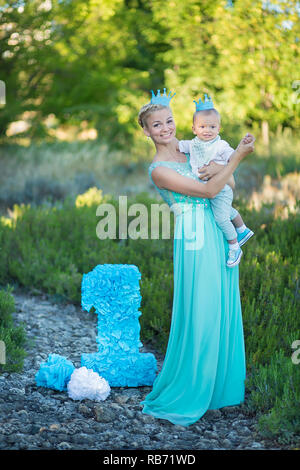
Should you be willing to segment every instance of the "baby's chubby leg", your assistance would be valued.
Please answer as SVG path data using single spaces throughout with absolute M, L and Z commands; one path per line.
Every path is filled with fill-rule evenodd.
M 236 228 L 242 227 L 244 224 L 244 222 L 241 216 L 237 210 L 233 208 L 232 207 L 231 221 Z
M 229 244 L 237 244 L 237 238 L 236 231 L 231 219 L 239 213 L 236 210 L 232 208 L 233 193 L 231 188 L 227 184 L 217 195 L 216 197 L 210 200 L 212 209 L 216 223 L 222 231 L 226 238 Z M 232 211 L 236 211 L 236 213 Z
M 231 188 L 227 185 L 226 185 L 215 198 L 211 199 L 211 205 L 215 220 L 217 224 L 222 231 L 226 238 L 229 244 L 228 258 L 226 263 L 229 268 L 233 267 L 239 264 L 242 255 L 242 251 L 238 242 L 237 237 L 236 231 L 231 219 L 237 217 L 238 213 L 235 209 L 232 208 L 233 193 Z

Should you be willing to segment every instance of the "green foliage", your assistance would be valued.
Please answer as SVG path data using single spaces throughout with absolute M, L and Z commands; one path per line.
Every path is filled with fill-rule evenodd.
M 174 107 L 179 133 L 191 133 L 191 118 L 194 108 L 193 99 L 205 92 L 211 94 L 223 118 L 224 137 L 241 134 L 245 128 L 259 126 L 266 121 L 272 131 L 279 126 L 297 129 L 299 121 L 297 62 L 299 58 L 299 14 L 296 0 L 285 1 L 285 8 L 274 10 L 260 0 L 236 0 L 232 8 L 227 8 L 227 0 L 173 0 L 168 8 L 163 0 L 152 2 L 144 0 L 80 0 L 66 1 L 52 0 L 48 9 L 43 0 L 28 0 L 21 5 L 17 2 L 10 2 L 0 10 L 3 30 L 0 40 L 0 47 L 3 52 L 0 68 L 1 79 L 6 85 L 8 105 L 3 108 L 0 118 L 0 136 L 5 138 L 9 123 L 19 119 L 26 110 L 30 127 L 24 134 L 38 140 L 53 139 L 51 130 L 62 124 L 80 125 L 84 120 L 98 131 L 99 137 L 114 146 L 127 145 L 141 136 L 136 119 L 139 108 L 149 100 L 149 90 L 166 86 L 177 91 Z M 55 124 L 47 124 L 46 117 L 54 116 Z M 272 6 L 279 3 L 274 0 Z
M 48 202 L 50 204 L 64 199 L 68 196 L 75 199 L 80 194 L 92 187 L 101 187 L 106 194 L 123 194 L 148 189 L 149 183 L 146 165 L 149 160 L 149 153 L 152 148 L 149 144 L 141 148 L 134 148 L 135 152 L 121 151 L 109 152 L 106 146 L 98 141 L 86 141 L 84 142 L 44 142 L 40 144 L 35 143 L 26 148 L 20 145 L 7 144 L 0 147 L 0 206 L 12 208 L 14 204 L 28 203 L 35 205 Z
M 300 364 L 294 364 L 291 359 L 291 356 L 286 356 L 281 348 L 279 351 L 274 353 L 267 367 L 260 364 L 247 380 L 247 387 L 251 390 L 251 394 L 246 406 L 251 410 L 260 413 L 259 424 L 259 429 L 263 435 L 269 438 L 276 437 L 280 443 L 299 445 L 300 425 L 300 414 L 299 410 L 300 400 L 300 373 L 299 368 Z
M 16 282 L 25 287 L 36 287 L 57 298 L 80 304 L 80 298 L 82 274 L 88 272 L 98 264 L 110 263 L 131 264 L 137 265 L 141 273 L 141 338 L 163 352 L 166 348 L 171 320 L 173 293 L 173 247 L 172 240 L 174 225 L 171 217 L 171 240 L 150 240 L 150 220 L 148 230 L 149 239 L 119 239 L 117 223 L 116 239 L 98 239 L 96 233 L 98 219 L 96 215 L 97 203 L 91 201 L 98 195 L 92 191 L 78 199 L 78 205 L 69 199 L 52 207 L 43 204 L 38 207 L 15 206 L 10 224 L 2 217 L 0 227 L 0 239 L 2 250 L 0 261 L 0 283 Z M 247 387 L 249 408 L 263 414 L 259 423 L 265 433 L 290 443 L 294 442 L 298 427 L 298 385 L 300 368 L 291 361 L 291 344 L 300 338 L 299 299 L 299 284 L 300 220 L 299 215 L 290 213 L 287 219 L 275 218 L 273 205 L 264 205 L 261 211 L 250 210 L 244 202 L 236 200 L 234 205 L 240 210 L 247 225 L 255 231 L 255 236 L 247 244 L 240 267 L 240 289 L 242 302 L 248 377 Z M 128 208 L 134 203 L 144 203 L 150 218 L 151 204 L 159 202 L 145 193 L 127 199 Z M 105 200 L 115 206 L 118 220 L 118 202 L 111 196 Z M 139 214 L 128 216 L 127 227 Z M 160 235 L 162 225 L 160 219 Z
M 241 266 L 241 279 L 240 283 L 241 297 L 243 307 L 244 325 L 249 362 L 254 364 L 258 363 L 262 364 L 268 362 L 278 348 L 283 349 L 287 354 L 290 350 L 291 340 L 290 335 L 293 331 L 295 338 L 300 337 L 300 325 L 297 319 L 297 311 L 299 311 L 299 296 L 298 292 L 299 274 L 299 260 L 298 255 L 300 248 L 299 234 L 300 230 L 300 220 L 298 215 L 290 214 L 288 220 L 275 219 L 269 206 L 264 206 L 260 212 L 248 211 L 241 206 L 241 212 L 247 222 L 255 232 L 255 239 L 247 244 Z
M 23 348 L 26 342 L 25 330 L 23 325 L 14 326 L 13 314 L 15 310 L 14 298 L 11 294 L 13 289 L 8 285 L 6 290 L 1 288 L 0 293 L 0 341 L 3 341 L 5 346 L 5 364 L 0 364 L 0 372 L 18 372 L 22 370 L 23 366 L 23 360 L 25 356 L 25 352 Z
M 146 1 L 134 2 L 115 0 L 80 0 L 66 1 L 52 0 L 50 8 L 45 8 L 43 0 L 30 0 L 25 2 L 23 8 L 18 8 L 17 1 L 13 6 L 4 8 L 1 12 L 3 24 L 10 25 L 0 39 L 1 50 L 6 51 L 0 70 L 1 78 L 5 81 L 7 90 L 7 102 L 11 105 L 4 108 L 0 122 L 0 135 L 4 136 L 9 123 L 15 120 L 24 111 L 31 111 L 30 119 L 31 127 L 25 134 L 41 141 L 48 133 L 48 127 L 42 119 L 53 113 L 56 118 L 56 125 L 68 123 L 78 125 L 84 120 L 97 129 L 101 138 L 109 139 L 114 145 L 128 144 L 129 138 L 138 125 L 132 126 L 133 116 L 135 121 L 136 109 L 142 105 L 144 87 L 150 88 L 149 69 L 157 77 L 151 81 L 160 83 L 163 79 L 162 67 L 156 57 L 157 51 L 165 50 L 166 46 L 161 39 L 161 26 L 154 21 L 151 9 Z

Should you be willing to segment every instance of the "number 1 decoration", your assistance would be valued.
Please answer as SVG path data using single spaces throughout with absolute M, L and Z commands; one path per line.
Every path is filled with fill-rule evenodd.
M 152 353 L 140 353 L 139 348 L 144 345 L 140 342 L 140 326 L 138 318 L 141 314 L 138 309 L 141 302 L 139 283 L 141 275 L 137 267 L 133 265 L 104 264 L 96 266 L 91 272 L 83 275 L 81 304 L 83 309 L 89 311 L 94 306 L 98 319 L 98 332 L 96 340 L 98 345 L 98 352 L 89 354 L 85 353 L 81 355 L 81 365 L 93 370 L 106 379 L 112 387 L 134 387 L 148 385 L 152 385 L 156 375 L 157 365 L 155 357 Z

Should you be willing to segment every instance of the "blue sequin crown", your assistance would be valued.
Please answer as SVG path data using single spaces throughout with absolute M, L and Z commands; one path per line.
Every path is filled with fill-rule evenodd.
M 194 103 L 196 103 L 196 111 L 206 110 L 211 109 L 215 108 L 214 107 L 212 99 L 205 94 L 204 97 L 205 97 L 203 102 L 201 99 L 201 97 L 198 102 L 194 100 Z
M 171 90 L 167 96 L 166 92 L 166 88 L 164 88 L 164 92 L 162 96 L 160 93 L 160 90 L 157 90 L 157 95 L 154 94 L 153 90 L 151 90 L 152 94 L 152 97 L 150 103 L 153 104 L 159 104 L 165 106 L 169 106 L 169 104 L 171 100 L 176 94 L 175 92 L 171 97 Z

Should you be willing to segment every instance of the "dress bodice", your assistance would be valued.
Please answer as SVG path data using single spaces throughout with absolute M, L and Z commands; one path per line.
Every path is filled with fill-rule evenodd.
M 164 166 L 173 169 L 182 175 L 200 181 L 197 176 L 193 174 L 190 164 L 189 159 L 189 154 L 187 154 L 187 162 L 156 161 L 151 163 L 148 170 L 151 181 L 158 192 L 165 201 L 175 213 L 177 212 L 173 209 L 180 206 L 177 205 L 187 204 L 192 206 L 201 204 L 206 208 L 211 207 L 208 199 L 192 196 L 187 195 L 166 189 L 158 188 L 153 181 L 152 176 L 152 171 L 158 166 Z

